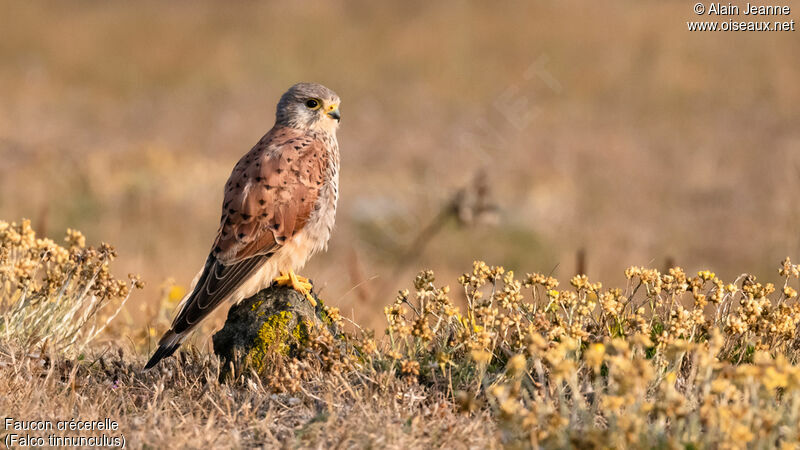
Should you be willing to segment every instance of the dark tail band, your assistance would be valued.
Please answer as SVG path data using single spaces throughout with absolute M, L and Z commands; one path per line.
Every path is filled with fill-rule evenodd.
M 180 344 L 181 343 L 177 343 L 167 346 L 161 344 L 147 363 L 144 368 L 146 370 L 150 369 L 156 365 L 160 361 L 165 358 L 170 356 L 176 351 Z

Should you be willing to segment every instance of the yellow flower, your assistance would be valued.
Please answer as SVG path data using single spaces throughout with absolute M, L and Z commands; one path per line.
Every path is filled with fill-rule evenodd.
M 716 278 L 716 274 L 713 272 L 707 270 L 703 270 L 698 272 L 698 276 L 705 281 L 708 281 L 713 279 Z
M 584 355 L 585 360 L 589 366 L 593 368 L 596 372 L 599 371 L 601 365 L 605 354 L 605 345 L 601 343 L 597 343 L 590 346 L 586 351 Z
M 174 285 L 169 288 L 168 294 L 168 301 L 170 304 L 174 304 L 180 301 L 184 297 L 186 293 L 186 289 L 182 286 L 178 285 Z

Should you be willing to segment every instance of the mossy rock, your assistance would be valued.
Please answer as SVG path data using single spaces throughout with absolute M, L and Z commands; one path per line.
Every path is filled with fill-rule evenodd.
M 316 308 L 300 293 L 288 287 L 273 285 L 231 307 L 224 327 L 212 337 L 215 354 L 221 358 L 223 368 L 219 379 L 225 379 L 232 375 L 234 379 L 251 369 L 260 374 L 269 370 L 269 356 L 275 353 L 290 357 L 296 357 L 307 342 L 311 327 L 327 327 L 335 333 L 334 328 L 324 311 L 322 301 L 312 292 L 317 304 Z

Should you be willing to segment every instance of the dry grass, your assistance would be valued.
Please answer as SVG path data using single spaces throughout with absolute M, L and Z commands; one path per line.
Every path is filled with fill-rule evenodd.
M 416 448 L 443 446 L 450 448 L 482 447 L 491 441 L 494 426 L 487 414 L 471 417 L 460 415 L 444 400 L 436 401 L 420 386 L 406 386 L 388 376 L 384 385 L 358 383 L 342 378 L 326 376 L 302 383 L 302 392 L 278 395 L 255 379 L 242 384 L 222 385 L 216 381 L 218 362 L 198 354 L 181 357 L 180 364 L 171 359 L 158 370 L 144 374 L 140 372 L 145 358 L 126 355 L 120 350 L 102 351 L 87 357 L 83 362 L 24 357 L 10 358 L 15 349 L 3 348 L 0 372 L 5 381 L 0 388 L 0 406 L 6 416 L 29 420 L 100 420 L 109 417 L 120 423 L 119 431 L 109 435 L 124 435 L 129 447 L 180 448 L 237 448 L 261 446 L 270 447 L 345 448 L 349 447 Z
M 324 5 L 240 3 L 221 10 L 211 0 L 165 6 L 160 2 L 81 2 L 69 6 L 11 1 L 0 22 L 5 37 L 0 43 L 0 217 L 30 217 L 36 230 L 80 229 L 98 240 L 114 242 L 127 258 L 117 264 L 121 272 L 138 272 L 150 283 L 144 294 L 132 297 L 128 310 L 141 327 L 139 307 L 158 303 L 160 281 L 170 278 L 185 287 L 205 260 L 218 222 L 223 182 L 238 158 L 271 126 L 277 97 L 299 79 L 313 79 L 334 87 L 343 97 L 341 204 L 329 253 L 315 257 L 306 272 L 341 311 L 377 328 L 381 323 L 378 286 L 388 282 L 393 293 L 419 267 L 434 267 L 440 276 L 453 278 L 475 258 L 503 262 L 511 268 L 572 275 L 575 250 L 586 246 L 590 277 L 621 283 L 620 266 L 651 265 L 662 268 L 667 255 L 693 272 L 707 266 L 732 279 L 743 266 L 761 276 L 770 274 L 775 260 L 800 251 L 800 215 L 789 193 L 798 191 L 800 75 L 800 42 L 793 33 L 746 33 L 690 34 L 684 29 L 691 9 L 680 2 L 626 2 L 614 8 L 573 0 L 554 3 L 520 2 L 497 6 L 454 1 L 383 3 L 336 0 Z M 396 260 L 449 196 L 485 166 L 502 211 L 500 224 L 492 228 L 449 229 L 416 256 L 412 269 L 397 274 Z
M 555 278 L 534 273 L 517 280 L 513 272 L 479 262 L 458 279 L 468 303 L 463 312 L 452 303 L 450 288 L 438 285 L 431 270 L 418 274 L 412 291 L 401 291 L 395 302 L 384 309 L 388 332 L 382 338 L 352 322 L 350 331 L 334 337 L 327 329 L 311 330 L 309 340 L 295 359 L 275 353 L 259 374 L 252 370 L 220 384 L 220 362 L 212 355 L 189 348 L 148 372 L 141 372 L 145 356 L 135 350 L 137 344 L 97 343 L 76 355 L 69 346 L 45 345 L 31 339 L 25 328 L 9 328 L 9 317 L 27 324 L 41 314 L 41 307 L 25 301 L 22 294 L 49 277 L 48 271 L 13 271 L 13 259 L 3 259 L 4 304 L 0 351 L 0 374 L 7 382 L 0 387 L 0 409 L 17 420 L 115 419 L 121 427 L 111 435 L 124 436 L 128 445 L 183 448 L 209 446 L 448 448 L 507 447 L 587 448 L 694 447 L 797 447 L 800 441 L 796 426 L 800 412 L 800 308 L 797 293 L 800 268 L 787 258 L 778 268 L 781 284 L 761 283 L 747 273 L 728 284 L 708 270 L 693 276 L 676 267 L 665 273 L 634 266 L 626 270 L 627 287 L 608 289 L 582 275 L 574 276 L 565 290 Z M 4 255 L 18 255 L 36 239 L 24 225 L 7 227 L 0 244 Z M 57 296 L 58 285 L 43 300 L 72 308 L 77 299 Z M 331 307 L 327 316 L 342 326 L 345 320 Z M 76 280 L 93 277 L 88 270 Z M 118 337 L 132 339 L 130 331 Z

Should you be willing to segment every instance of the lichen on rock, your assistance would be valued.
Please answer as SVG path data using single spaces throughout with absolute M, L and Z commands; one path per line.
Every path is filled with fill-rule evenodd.
M 254 345 L 247 354 L 246 358 L 258 373 L 264 369 L 264 357 L 268 355 L 272 350 L 282 354 L 288 353 L 287 332 L 287 325 L 294 315 L 288 311 L 281 311 L 267 318 L 260 328 L 254 342 Z
M 237 377 L 243 373 L 253 370 L 257 373 L 263 373 L 270 370 L 269 363 L 273 355 L 296 357 L 308 342 L 311 328 L 326 327 L 335 333 L 334 326 L 326 316 L 320 300 L 312 293 L 318 304 L 316 308 L 300 293 L 288 287 L 272 286 L 231 307 L 224 327 L 213 336 L 214 351 L 222 360 L 221 380 L 231 376 Z

